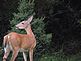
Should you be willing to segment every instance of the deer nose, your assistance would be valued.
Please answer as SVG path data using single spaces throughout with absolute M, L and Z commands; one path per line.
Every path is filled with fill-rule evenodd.
M 18 25 L 14 25 L 17 27 L 18 27 Z

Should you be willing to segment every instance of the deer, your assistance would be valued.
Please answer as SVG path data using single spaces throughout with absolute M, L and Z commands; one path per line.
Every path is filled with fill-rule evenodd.
M 33 61 L 33 52 L 35 48 L 36 44 L 36 39 L 34 34 L 31 28 L 31 24 L 30 24 L 33 18 L 33 15 L 31 16 L 26 20 L 24 20 L 16 25 L 15 25 L 17 29 L 23 29 L 28 33 L 26 34 L 20 34 L 16 32 L 11 32 L 4 36 L 3 42 L 4 50 L 3 61 L 7 61 L 5 60 L 7 59 L 10 52 L 11 50 L 12 52 L 12 56 L 10 60 L 11 61 L 15 61 L 16 58 L 18 54 L 18 52 L 22 52 L 23 54 L 24 61 L 27 61 L 26 57 L 27 58 L 25 51 L 26 53 L 28 50 L 29 54 L 29 60 L 32 61 Z

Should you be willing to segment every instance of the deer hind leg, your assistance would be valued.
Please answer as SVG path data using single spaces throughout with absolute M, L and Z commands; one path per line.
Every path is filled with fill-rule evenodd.
M 6 61 L 7 58 L 10 52 L 9 49 L 5 54 L 4 52 L 3 61 L 5 60 Z
M 33 49 L 29 50 L 29 55 L 30 61 L 33 61 Z
M 27 61 L 27 56 L 25 52 L 23 52 L 23 55 L 24 61 Z
M 7 61 L 6 60 L 10 52 L 10 49 L 8 45 L 5 47 L 4 48 L 4 52 L 3 61 Z
M 15 61 L 15 60 L 17 56 L 19 51 L 18 50 L 18 49 L 14 50 L 13 51 L 12 56 L 10 61 Z

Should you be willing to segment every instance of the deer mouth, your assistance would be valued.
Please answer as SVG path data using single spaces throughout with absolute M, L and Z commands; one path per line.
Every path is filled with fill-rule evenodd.
M 19 29 L 17 26 L 16 29 Z

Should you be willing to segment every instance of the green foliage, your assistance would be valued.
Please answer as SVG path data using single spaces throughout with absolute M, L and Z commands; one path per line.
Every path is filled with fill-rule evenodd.
M 34 1 L 26 0 L 20 0 L 20 1 L 19 5 L 18 10 L 20 13 L 27 14 L 28 11 L 28 14 L 32 14 L 34 7 Z
M 52 39 L 52 34 L 46 34 L 45 31 L 45 23 L 43 22 L 44 18 L 39 18 L 41 19 L 38 18 L 33 20 L 35 22 L 32 22 L 32 24 L 33 30 L 36 36 L 37 42 L 37 47 L 36 45 L 37 50 L 41 50 L 37 52 L 36 52 L 39 56 L 40 54 L 41 53 L 45 51 L 50 51 L 48 49 L 50 45 L 51 37 Z
M 23 20 L 27 19 L 28 17 L 29 16 L 33 14 L 34 12 L 34 8 L 33 10 L 34 6 L 34 1 L 30 2 L 29 0 L 20 0 L 18 8 L 18 13 L 13 13 L 14 17 L 13 17 L 12 21 L 10 21 L 11 26 L 12 30 L 13 31 L 20 32 L 18 33 L 23 33 L 24 31 L 17 30 L 15 29 L 15 25 Z

